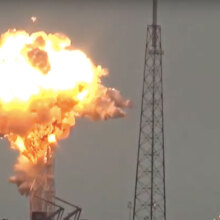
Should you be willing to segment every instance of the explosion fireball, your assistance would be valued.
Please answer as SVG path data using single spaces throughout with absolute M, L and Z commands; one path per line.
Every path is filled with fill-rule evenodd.
M 108 73 L 100 66 L 96 66 L 82 51 L 72 49 L 71 40 L 66 36 L 62 34 L 48 34 L 44 32 L 38 32 L 30 34 L 24 31 L 19 31 L 12 29 L 1 35 L 0 44 L 0 133 L 10 141 L 11 148 L 18 150 L 19 154 L 17 162 L 14 167 L 15 175 L 10 178 L 10 182 L 17 184 L 19 190 L 21 194 L 28 195 L 33 181 L 40 175 L 44 165 L 44 161 L 48 148 L 54 148 L 58 140 L 68 137 L 71 129 L 75 124 L 76 117 L 87 117 L 93 120 L 105 120 L 110 118 L 121 117 L 125 116 L 123 109 L 130 106 L 130 101 L 123 99 L 118 91 L 114 89 L 105 87 L 101 82 L 101 78 Z

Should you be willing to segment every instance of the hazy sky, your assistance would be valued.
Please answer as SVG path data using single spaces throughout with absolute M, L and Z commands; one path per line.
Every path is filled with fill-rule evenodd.
M 106 85 L 119 89 L 124 96 L 130 98 L 133 102 L 134 108 L 128 111 L 127 117 L 123 119 L 100 122 L 92 122 L 85 119 L 77 120 L 76 126 L 73 130 L 69 139 L 62 141 L 56 152 L 56 183 L 57 195 L 82 207 L 83 211 L 83 217 L 92 220 L 127 220 L 129 212 L 127 206 L 128 200 L 133 200 L 134 190 L 140 108 L 146 34 L 146 25 L 151 23 L 151 1 L 95 1 L 53 0 L 23 1 L 0 1 L 0 33 L 10 28 L 27 29 L 28 31 L 41 30 L 48 32 L 63 32 L 71 38 L 74 46 L 85 51 L 95 62 L 109 69 L 110 75 L 103 80 Z M 217 0 L 201 1 L 180 1 L 162 0 L 159 6 L 159 22 L 162 27 L 162 43 L 165 53 L 163 59 L 165 119 L 167 214 L 167 220 L 209 220 L 220 214 L 220 148 L 219 144 L 220 130 L 220 106 L 219 97 L 220 89 L 219 85 L 220 81 L 219 67 L 220 61 L 220 4 Z M 16 186 L 8 183 L 8 178 L 12 172 L 17 153 L 9 148 L 7 141 L 0 141 L 0 218 L 4 217 L 10 220 L 28 220 L 28 200 L 18 194 Z M 29 19 L 33 14 L 40 19 L 37 27 L 30 26 Z

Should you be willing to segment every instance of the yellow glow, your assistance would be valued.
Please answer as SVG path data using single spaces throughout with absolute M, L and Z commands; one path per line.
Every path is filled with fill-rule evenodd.
M 38 32 L 31 35 L 23 31 L 17 31 L 13 30 L 5 33 L 2 37 L 0 48 L 0 72 L 1 76 L 0 89 L 0 101 L 7 103 L 5 104 L 17 101 L 21 102 L 20 105 L 25 102 L 30 102 L 32 97 L 40 94 L 41 91 L 54 91 L 54 96 L 56 92 L 63 91 L 69 91 L 69 93 L 81 83 L 86 83 L 87 87 L 96 86 L 93 82 L 98 79 L 97 78 L 99 70 L 94 68 L 94 66 L 84 53 L 78 50 L 69 50 L 65 48 L 69 46 L 71 42 L 67 37 L 48 34 L 42 32 Z M 78 94 L 78 90 L 75 95 L 77 99 Z M 48 66 L 44 65 L 48 62 Z
M 55 134 L 50 134 L 48 137 L 48 142 L 51 143 L 56 143 L 56 138 Z
M 81 101 L 85 98 L 88 93 L 88 91 L 86 90 L 82 92 L 77 95 L 77 99 Z
M 15 142 L 16 146 L 19 148 L 20 152 L 26 151 L 24 150 L 27 148 L 25 148 L 23 140 L 20 136 L 18 136 Z

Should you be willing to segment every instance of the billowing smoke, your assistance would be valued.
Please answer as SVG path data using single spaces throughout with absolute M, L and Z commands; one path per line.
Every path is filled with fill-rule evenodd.
M 47 34 L 44 32 L 38 32 L 30 35 L 24 31 L 10 30 L 2 35 L 0 41 L 0 134 L 8 139 L 12 148 L 19 151 L 19 156 L 14 167 L 14 175 L 9 180 L 17 185 L 21 194 L 28 195 L 35 182 L 41 177 L 44 171 L 45 161 L 45 156 L 48 149 L 54 148 L 59 140 L 68 137 L 72 127 L 75 125 L 75 119 L 79 117 L 86 117 L 94 121 L 101 120 L 105 120 L 113 118 L 124 117 L 125 113 L 123 109 L 131 106 L 130 100 L 124 100 L 117 89 L 107 88 L 101 83 L 101 78 L 107 74 L 105 70 L 100 66 L 94 65 L 90 59 L 81 51 L 71 49 L 71 42 L 69 38 L 62 34 Z

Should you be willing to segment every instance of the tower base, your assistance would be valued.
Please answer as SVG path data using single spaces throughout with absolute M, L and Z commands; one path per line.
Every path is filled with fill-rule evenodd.
M 32 212 L 31 216 L 31 220 L 46 220 L 46 213 L 44 212 Z

